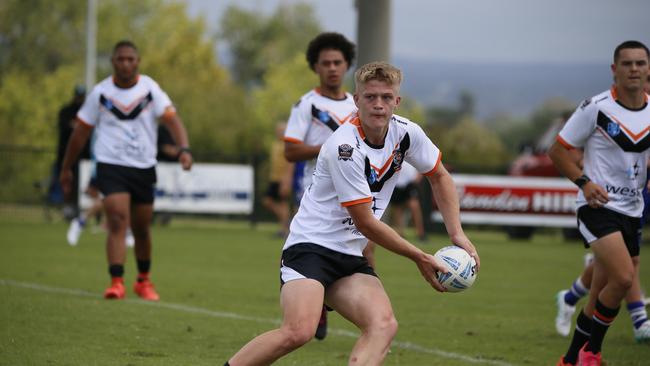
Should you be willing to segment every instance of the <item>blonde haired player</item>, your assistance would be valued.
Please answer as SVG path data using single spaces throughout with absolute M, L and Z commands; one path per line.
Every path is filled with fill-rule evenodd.
M 318 157 L 312 183 L 306 190 L 299 209 L 290 226 L 290 233 L 284 245 L 280 270 L 282 287 L 280 295 L 283 318 L 280 327 L 254 338 L 225 363 L 231 366 L 267 365 L 312 340 L 324 302 L 359 328 L 361 333 L 348 359 L 348 365 L 378 365 L 382 363 L 397 329 L 397 323 L 388 297 L 379 279 L 361 253 L 369 239 L 389 250 L 412 260 L 428 283 L 438 291 L 445 291 L 436 278 L 436 271 L 446 271 L 433 257 L 402 238 L 380 219 L 392 194 L 402 162 L 407 161 L 428 178 L 452 242 L 468 251 L 479 262 L 475 247 L 465 235 L 460 224 L 458 199 L 452 178 L 441 163 L 441 153 L 417 124 L 393 114 L 400 101 L 401 72 L 390 64 L 379 62 L 361 66 L 355 74 L 356 90 L 354 99 L 359 111 L 358 118 L 339 127 L 323 145 Z

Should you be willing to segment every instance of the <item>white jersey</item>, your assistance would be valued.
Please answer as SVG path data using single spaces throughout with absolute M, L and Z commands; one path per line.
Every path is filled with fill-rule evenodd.
M 283 249 L 299 243 L 312 243 L 349 255 L 362 256 L 362 252 L 368 241 L 357 229 L 346 207 L 362 203 L 372 203 L 372 209 L 376 218 L 380 219 L 389 203 L 403 162 L 407 161 L 423 174 L 432 175 L 440 163 L 441 153 L 417 124 L 398 116 L 393 116 L 389 124 L 388 132 L 383 146 L 374 146 L 365 141 L 365 137 L 358 118 L 341 126 L 322 146 L 317 162 L 312 184 L 305 192 L 299 210 L 291 222 L 290 232 Z
M 97 162 L 105 163 L 138 168 L 150 168 L 156 164 L 158 119 L 165 113 L 175 113 L 169 97 L 154 80 L 145 75 L 139 75 L 137 83 L 132 87 L 124 89 L 115 85 L 112 77 L 108 77 L 96 85 L 86 99 L 76 117 L 84 123 L 96 128 L 94 132 L 96 138 L 93 151 Z
M 406 162 L 405 161 L 402 165 L 396 184 L 396 188 L 405 188 L 409 183 L 414 183 L 417 178 L 419 174 L 417 170 L 413 166 Z
M 646 172 L 650 143 L 650 108 L 647 104 L 640 110 L 631 110 L 618 103 L 615 89 L 613 88 L 583 102 L 572 115 L 558 135 L 558 141 L 569 148 L 578 147 L 584 148 L 584 174 L 607 191 L 610 200 L 604 207 L 628 216 L 637 217 L 642 216 L 643 206 L 642 191 L 646 182 Z M 579 190 L 576 207 L 587 205 L 583 192 Z
M 284 138 L 285 141 L 296 143 L 303 143 L 307 145 L 322 145 L 327 139 L 339 126 L 353 118 L 356 114 L 357 109 L 351 94 L 345 92 L 345 98 L 339 100 L 326 97 L 320 94 L 319 89 L 313 89 L 301 97 L 300 101 L 293 106 L 287 125 Z M 315 168 L 316 160 L 315 158 L 306 162 L 303 177 L 302 186 L 305 190 L 311 182 L 312 176 Z

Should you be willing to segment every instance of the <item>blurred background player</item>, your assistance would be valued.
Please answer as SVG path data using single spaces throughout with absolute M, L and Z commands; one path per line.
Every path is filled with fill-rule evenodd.
M 156 160 L 159 162 L 178 162 L 182 150 L 179 146 L 175 144 L 174 140 L 167 127 L 163 124 L 159 124 L 158 128 L 157 147 L 157 151 Z M 154 212 L 153 217 L 153 221 L 164 226 L 170 224 L 172 219 L 172 212 L 162 211 L 164 212 Z
M 269 185 L 263 201 L 264 206 L 272 212 L 276 217 L 278 222 L 279 228 L 277 235 L 284 239 L 288 235 L 290 214 L 289 201 L 292 189 L 293 172 L 294 168 L 292 163 L 287 160 L 284 155 L 284 145 L 283 138 L 286 127 L 286 122 L 278 122 L 276 126 L 275 133 L 276 138 L 271 144 L 269 152 L 270 157 L 269 170 Z
M 346 72 L 350 69 L 356 54 L 355 45 L 339 33 L 321 33 L 309 43 L 306 53 L 306 58 L 310 68 L 319 76 L 319 86 L 303 95 L 297 103 L 293 106 L 284 137 L 286 159 L 291 162 L 306 161 L 301 185 L 303 190 L 308 190 L 311 182 L 316 162 L 321 146 L 338 127 L 352 118 L 356 113 L 357 108 L 354 103 L 353 96 L 343 90 L 343 83 Z M 327 313 L 324 306 L 321 320 L 316 335 L 316 339 L 324 339 L 327 331 Z
M 404 237 L 407 220 L 407 215 L 405 209 L 408 209 L 415 228 L 418 240 L 422 242 L 426 240 L 421 209 L 419 199 L 418 185 L 421 178 L 422 177 L 413 166 L 407 163 L 403 163 L 398 178 L 395 189 L 390 201 L 390 215 L 393 228 Z
M 614 79 L 614 87 L 583 102 L 563 127 L 550 151 L 549 155 L 560 172 L 579 187 L 577 202 L 578 229 L 583 237 L 585 245 L 594 252 L 594 268 L 588 303 L 579 314 L 572 341 L 565 355 L 558 361 L 557 365 L 580 365 L 597 366 L 602 364 L 601 349 L 606 333 L 619 311 L 621 302 L 634 285 L 634 278 L 638 277 L 640 220 L 643 210 L 643 200 L 641 192 L 646 183 L 646 168 L 648 163 L 650 135 L 646 134 L 650 119 L 648 96 L 643 89 L 648 73 L 650 55 L 647 47 L 638 41 L 626 41 L 615 49 L 611 68 Z M 583 170 L 567 151 L 577 147 L 584 149 Z
M 78 185 L 77 181 L 78 173 L 78 164 L 76 163 L 72 166 L 72 171 L 75 178 L 72 188 L 72 194 L 67 196 L 63 195 L 59 181 L 59 175 L 68 143 L 73 130 L 77 122 L 76 117 L 78 111 L 84 103 L 86 91 L 85 86 L 77 85 L 74 87 L 72 100 L 61 108 L 58 115 L 58 130 L 57 153 L 54 165 L 53 178 L 50 183 L 48 196 L 51 201 L 57 203 L 63 203 L 63 215 L 68 220 L 74 218 L 77 214 Z M 90 141 L 84 147 L 80 155 L 81 160 L 90 158 Z
M 153 79 L 138 72 L 140 58 L 136 47 L 131 41 L 120 41 L 114 46 L 111 62 L 114 70 L 113 75 L 105 79 L 95 86 L 76 116 L 79 121 L 74 130 L 67 148 L 60 177 L 64 193 L 70 193 L 73 178 L 72 167 L 77 160 L 80 150 L 88 140 L 95 127 L 95 137 L 94 152 L 97 163 L 97 179 L 100 191 L 104 196 L 104 203 L 108 226 L 107 255 L 111 284 L 104 293 L 106 299 L 122 299 L 125 295 L 123 276 L 126 256 L 125 237 L 129 222 L 135 238 L 135 255 L 139 274 L 133 288 L 136 294 L 146 300 L 158 300 L 159 296 L 149 278 L 152 249 L 150 226 L 152 221 L 155 181 L 156 147 L 158 120 L 166 125 L 181 150 L 179 160 L 184 170 L 191 169 L 192 161 L 186 130 L 169 98 Z

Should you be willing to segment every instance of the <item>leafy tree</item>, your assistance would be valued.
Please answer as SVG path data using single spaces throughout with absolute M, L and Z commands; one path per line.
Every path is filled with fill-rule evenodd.
M 500 115 L 493 117 L 486 122 L 490 129 L 494 130 L 503 142 L 508 152 L 512 154 L 517 154 L 525 147 L 533 147 L 538 140 L 556 119 L 560 117 L 568 111 L 572 111 L 575 107 L 572 103 L 562 99 L 557 98 L 548 100 L 536 109 L 529 118 L 516 118 L 505 115 Z
M 30 77 L 47 72 L 55 72 L 59 66 L 73 63 L 83 55 L 85 44 L 85 6 L 80 6 L 80 1 L 70 0 L 63 0 L 52 2 L 33 0 L 3 0 L 0 4 L 0 82 L 8 72 L 16 70 L 29 71 L 25 74 Z
M 253 91 L 251 96 L 256 123 L 256 129 L 248 132 L 261 131 L 266 131 L 265 137 L 272 139 L 275 123 L 280 120 L 287 121 L 292 107 L 304 93 L 318 85 L 318 79 L 316 75 L 308 66 L 302 51 L 284 62 L 270 65 L 262 80 L 262 85 Z
M 266 16 L 258 12 L 244 10 L 236 6 L 230 6 L 226 11 L 221 22 L 221 33 L 220 37 L 228 43 L 232 57 L 232 68 L 235 79 L 241 84 L 249 87 L 261 84 L 265 73 L 272 65 L 285 63 L 293 58 L 296 53 L 304 53 L 309 41 L 320 32 L 321 28 L 315 17 L 313 9 L 309 4 L 299 4 L 289 5 L 281 4 L 271 16 Z
M 502 172 L 510 159 L 502 143 L 497 135 L 479 124 L 470 118 L 466 117 L 461 120 L 458 124 L 444 134 L 444 138 L 435 140 L 442 152 L 446 163 L 451 165 L 452 169 L 464 173 L 476 172 L 489 173 Z

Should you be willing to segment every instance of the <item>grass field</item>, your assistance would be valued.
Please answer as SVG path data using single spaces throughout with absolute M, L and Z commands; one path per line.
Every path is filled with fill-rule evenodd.
M 158 304 L 140 301 L 130 290 L 125 301 L 105 301 L 100 296 L 108 282 L 103 245 L 104 234 L 84 233 L 78 247 L 69 247 L 65 241 L 66 225 L 61 222 L 48 224 L 0 214 L 0 365 L 221 365 L 250 338 L 276 325 L 280 315 L 278 300 L 278 262 L 282 242 L 272 236 L 273 228 L 265 225 L 252 228 L 245 223 L 210 221 L 195 222 L 176 220 L 169 227 L 154 227 L 155 252 L 152 275 L 162 299 Z M 567 243 L 555 234 L 539 234 L 530 242 L 510 241 L 497 231 L 469 231 L 481 255 L 482 267 L 473 289 L 461 294 L 440 294 L 429 288 L 410 261 L 382 250 L 378 252 L 378 271 L 392 300 L 401 327 L 384 365 L 501 365 L 554 365 L 570 341 L 555 334 L 553 322 L 555 312 L 554 295 L 558 289 L 568 286 L 581 270 L 584 249 L 577 242 Z M 277 365 L 344 365 L 357 333 L 353 326 L 335 314 L 330 315 L 330 333 L 325 341 L 314 341 L 279 361 Z M 623 310 L 606 337 L 604 356 L 609 366 L 650 365 L 650 346 L 634 344 L 628 313 Z M 432 236 L 422 247 L 432 252 L 448 243 L 445 236 Z M 130 252 L 125 275 L 130 289 L 135 277 L 135 264 Z M 650 287 L 650 269 L 648 264 L 642 271 L 642 281 Z

